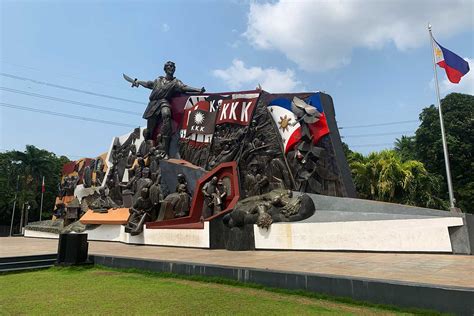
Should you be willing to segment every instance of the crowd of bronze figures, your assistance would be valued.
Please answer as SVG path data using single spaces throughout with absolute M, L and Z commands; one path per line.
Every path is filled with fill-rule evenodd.
M 190 186 L 184 174 L 176 174 L 173 183 L 178 183 L 172 188 L 164 181 L 161 166 L 163 160 L 168 160 L 172 155 L 172 139 L 176 139 L 173 156 L 184 160 L 206 172 L 210 172 L 221 164 L 233 161 L 237 163 L 239 192 L 241 201 L 222 219 L 230 229 L 251 223 L 267 229 L 272 222 L 301 220 L 314 213 L 314 205 L 309 197 L 303 193 L 295 197 L 292 192 L 311 193 L 336 196 L 348 196 L 336 161 L 332 141 L 328 134 L 315 141 L 310 126 L 322 118 L 322 113 L 304 101 L 313 94 L 307 93 L 277 95 L 291 101 L 292 124 L 301 124 L 301 136 L 294 146 L 287 152 L 284 147 L 284 142 L 267 105 L 277 96 L 261 90 L 254 91 L 258 97 L 249 120 L 246 124 L 221 123 L 216 125 L 207 142 L 199 142 L 173 134 L 171 126 L 172 110 L 172 99 L 178 95 L 201 94 L 206 90 L 187 86 L 173 76 L 177 66 L 172 61 L 164 64 L 165 75 L 150 81 L 142 81 L 123 76 L 134 87 L 142 86 L 151 90 L 148 106 L 143 116 L 147 121 L 147 128 L 137 128 L 123 141 L 116 137 L 106 163 L 108 169 L 105 176 L 104 161 L 96 160 L 85 168 L 82 183 L 85 188 L 101 188 L 83 198 L 82 209 L 102 213 L 119 207 L 128 208 L 131 213 L 125 231 L 134 235 L 142 233 L 145 222 L 161 221 L 189 216 L 193 200 L 192 191 L 202 195 L 202 205 L 198 205 L 202 220 L 217 215 L 225 209 L 231 184 L 216 176 L 208 178 L 206 183 L 200 188 Z M 73 177 L 64 177 L 59 196 L 73 195 L 78 181 Z M 229 95 L 210 94 L 206 99 L 230 99 Z

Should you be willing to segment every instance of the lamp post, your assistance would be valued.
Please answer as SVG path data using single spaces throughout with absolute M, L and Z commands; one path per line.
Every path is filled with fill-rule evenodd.
M 25 204 L 27 203 L 23 203 L 22 206 L 21 210 L 20 223 L 20 229 L 19 234 L 22 235 L 23 233 L 23 228 L 24 216 L 24 212 Z
M 26 201 L 22 206 L 20 222 L 20 234 L 24 235 L 24 233 L 25 227 L 28 221 L 28 213 L 31 207 L 28 201 Z
M 19 184 L 20 175 L 18 173 L 16 183 L 16 188 L 14 201 L 13 205 L 11 221 L 10 232 L 9 237 L 13 236 L 13 225 L 15 212 L 16 208 L 17 200 L 18 196 Z M 12 164 L 17 165 L 21 164 L 21 161 L 19 160 L 15 160 L 11 162 Z M 15 169 L 16 171 L 16 168 Z
M 25 203 L 26 207 L 24 223 L 24 229 L 23 234 L 25 230 L 28 223 L 29 217 L 29 211 L 31 207 L 28 201 Z
M 13 205 L 11 221 L 10 232 L 9 236 L 12 237 L 13 229 L 14 214 L 15 214 L 16 205 L 18 193 L 19 183 L 19 175 L 17 175 L 16 188 L 14 201 Z

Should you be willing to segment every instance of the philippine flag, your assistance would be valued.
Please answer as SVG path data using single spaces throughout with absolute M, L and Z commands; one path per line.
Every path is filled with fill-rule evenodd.
M 291 109 L 292 100 L 287 98 L 278 98 L 271 101 L 268 105 L 268 109 L 277 126 L 283 142 L 285 153 L 288 153 L 298 142 L 301 138 L 301 126 Z M 310 96 L 304 100 L 307 104 L 315 108 L 321 115 L 318 121 L 308 125 L 309 128 L 313 137 L 313 143 L 315 144 L 325 135 L 329 133 L 329 129 L 326 120 L 321 103 L 319 92 Z
M 450 82 L 455 83 L 459 83 L 462 77 L 469 72 L 470 68 L 468 62 L 461 57 L 457 55 L 449 50 L 443 47 L 439 44 L 433 39 L 434 43 L 434 48 L 435 60 L 436 64 L 445 69 L 448 78 Z

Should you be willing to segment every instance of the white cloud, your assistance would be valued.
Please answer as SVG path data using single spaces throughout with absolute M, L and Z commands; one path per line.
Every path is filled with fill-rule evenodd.
M 169 31 L 170 29 L 170 27 L 167 23 L 163 23 L 161 27 L 162 32 L 166 32 L 165 33 Z
M 322 71 L 346 65 L 351 62 L 351 55 L 354 48 L 363 48 L 378 49 L 392 42 L 401 51 L 428 44 L 427 22 L 432 24 L 435 37 L 448 36 L 462 30 L 470 30 L 474 25 L 472 15 L 474 8 L 474 3 L 470 0 L 346 0 L 305 1 L 281 0 L 277 2 L 263 3 L 251 3 L 249 12 L 247 29 L 244 35 L 257 48 L 279 50 L 303 69 L 314 71 Z
M 260 84 L 263 89 L 270 92 L 292 92 L 302 88 L 300 81 L 296 80 L 294 71 L 290 69 L 283 71 L 274 68 L 246 67 L 244 62 L 238 59 L 234 59 L 231 66 L 226 69 L 217 69 L 213 71 L 214 76 L 225 81 L 229 88 L 234 89 L 253 89 Z
M 237 40 L 230 43 L 227 43 L 228 46 L 234 49 L 236 49 L 240 47 L 241 43 L 241 41 L 239 40 Z
M 458 84 L 454 84 L 449 81 L 446 76 L 444 69 L 438 67 L 438 78 L 445 78 L 439 82 L 440 86 L 440 94 L 445 95 L 454 92 L 463 93 L 467 94 L 474 95 L 474 70 L 472 69 L 474 64 L 474 60 L 469 58 L 464 58 L 469 64 L 471 69 L 466 75 L 462 77 L 460 82 Z

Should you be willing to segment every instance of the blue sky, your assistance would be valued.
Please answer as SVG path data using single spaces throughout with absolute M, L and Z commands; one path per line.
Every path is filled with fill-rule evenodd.
M 194 87 L 204 86 L 211 92 L 254 89 L 259 82 L 269 92 L 308 91 L 324 91 L 333 97 L 338 123 L 345 141 L 354 150 L 366 153 L 391 147 L 395 139 L 404 135 L 412 135 L 418 126 L 417 122 L 366 128 L 348 128 L 354 126 L 403 121 L 416 121 L 422 108 L 437 102 L 433 86 L 432 56 L 426 24 L 432 22 L 434 35 L 440 44 L 465 58 L 474 60 L 474 2 L 470 1 L 310 1 L 291 2 L 205 1 L 0 1 L 1 23 L 0 77 L 0 98 L 2 104 L 21 106 L 137 126 L 146 125 L 140 116 L 146 106 L 149 90 L 132 88 L 122 79 L 122 72 L 141 79 L 152 79 L 162 74 L 163 63 L 170 59 L 177 63 L 176 77 Z M 16 149 L 23 150 L 26 143 L 74 158 L 81 156 L 95 156 L 107 150 L 113 137 L 127 133 L 132 127 L 108 125 L 29 112 L 2 106 L 0 110 L 0 147 L 2 151 Z M 474 94 L 474 77 L 471 72 L 457 85 L 448 84 L 443 70 L 438 70 L 442 95 L 453 91 Z M 134 112 L 138 115 L 107 111 L 31 96 L 31 93 Z M 37 83 L 39 81 L 136 101 L 140 104 L 75 92 Z M 33 79 L 37 82 L 15 79 L 7 75 Z

